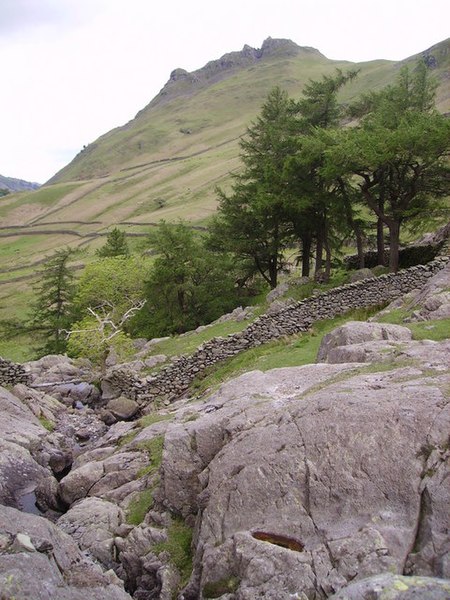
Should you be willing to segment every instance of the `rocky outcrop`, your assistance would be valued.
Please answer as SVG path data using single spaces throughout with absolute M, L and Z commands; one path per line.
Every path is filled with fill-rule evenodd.
M 310 47 L 302 47 L 288 39 L 279 39 L 268 37 L 263 43 L 261 48 L 254 48 L 246 44 L 241 51 L 230 52 L 215 60 L 209 62 L 203 67 L 190 73 L 181 68 L 174 69 L 171 73 L 168 81 L 160 92 L 144 111 L 176 97 L 189 95 L 201 88 L 229 77 L 239 69 L 247 68 L 259 62 L 272 59 L 276 56 L 282 56 L 287 58 L 299 55 L 309 56 L 324 57 L 317 49 Z
M 197 515 L 197 540 L 191 589 L 207 591 L 234 580 L 234 598 L 247 599 L 261 596 L 283 600 L 302 593 L 308 598 L 326 598 L 352 581 L 390 570 L 399 573 L 450 576 L 448 559 L 450 548 L 446 532 L 449 517 L 445 513 L 450 494 L 448 479 L 448 428 L 450 424 L 450 404 L 445 392 L 449 379 L 441 364 L 425 375 L 418 367 L 395 368 L 375 373 L 354 372 L 355 365 L 320 365 L 247 374 L 225 385 L 208 403 L 209 414 L 192 423 L 172 427 L 166 432 L 162 489 L 167 507 L 187 517 Z

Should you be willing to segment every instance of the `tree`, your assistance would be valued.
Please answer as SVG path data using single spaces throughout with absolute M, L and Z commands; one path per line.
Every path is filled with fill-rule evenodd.
M 36 289 L 37 296 L 33 306 L 29 328 L 46 341 L 39 350 L 41 354 L 56 354 L 64 352 L 66 348 L 66 337 L 63 330 L 68 328 L 74 319 L 73 304 L 75 289 L 73 268 L 69 266 L 77 251 L 67 248 L 55 252 L 52 256 L 47 259 L 39 273 L 40 277 Z
M 219 190 L 220 205 L 218 217 L 210 229 L 212 236 L 211 242 L 213 246 L 233 253 L 241 259 L 252 262 L 254 272 L 258 272 L 272 288 L 276 287 L 279 272 L 283 267 L 283 251 L 293 240 L 292 228 L 285 218 L 286 184 L 283 175 L 283 168 L 287 157 L 293 150 L 293 137 L 296 125 L 295 117 L 296 111 L 295 104 L 281 88 L 274 88 L 269 94 L 256 121 L 248 128 L 246 134 L 240 142 L 241 152 L 240 156 L 244 166 L 243 171 L 234 177 L 234 184 L 230 195 Z
M 183 332 L 212 321 L 238 305 L 238 293 L 235 283 L 233 262 L 229 256 L 217 254 L 206 249 L 201 238 L 183 223 L 171 224 L 163 222 L 149 236 L 148 243 L 158 254 L 146 282 L 146 303 L 139 315 L 133 320 L 132 331 L 149 337 Z
M 407 68 L 402 70 L 396 83 L 374 97 L 370 111 L 357 127 L 337 132 L 333 143 L 327 151 L 327 161 L 322 173 L 335 178 L 351 176 L 353 182 L 368 207 L 389 230 L 390 253 L 389 266 L 391 271 L 397 271 L 401 228 L 403 224 L 413 224 L 424 219 L 440 207 L 439 198 L 450 194 L 450 170 L 448 164 L 448 153 L 450 146 L 450 122 L 431 108 L 433 87 L 428 81 L 422 65 L 412 75 Z
M 317 144 L 318 139 L 317 132 L 325 132 L 338 126 L 344 111 L 337 101 L 337 92 L 357 75 L 356 71 L 341 72 L 338 68 L 334 76 L 324 76 L 318 81 L 310 81 L 302 92 L 302 98 L 296 103 L 297 129 L 295 150 L 286 159 L 284 167 L 285 186 L 287 186 L 291 221 L 295 232 L 302 242 L 303 267 L 302 273 L 309 276 L 309 257 L 313 239 L 316 239 L 316 276 L 321 273 L 324 250 L 326 254 L 325 278 L 328 278 L 331 266 L 331 244 L 337 230 L 342 229 L 346 222 L 349 226 L 355 226 L 356 222 L 354 218 L 349 195 L 341 195 L 345 187 L 331 187 L 321 173 L 321 167 L 324 161 L 322 144 Z
M 101 257 L 128 256 L 129 252 L 128 244 L 126 238 L 126 234 L 117 228 L 113 228 L 108 234 L 106 244 L 100 248 L 96 253 Z
M 124 314 L 139 303 L 145 296 L 145 286 L 144 282 L 150 271 L 150 261 L 142 257 L 134 256 L 117 256 L 103 258 L 86 266 L 79 279 L 76 293 L 74 299 L 74 306 L 77 312 L 78 320 L 86 317 L 89 309 L 96 311 L 101 310 L 106 310 L 115 322 L 119 322 Z

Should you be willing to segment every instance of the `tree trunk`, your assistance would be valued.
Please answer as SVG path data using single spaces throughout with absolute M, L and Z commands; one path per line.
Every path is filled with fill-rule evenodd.
M 305 235 L 301 238 L 302 246 L 302 277 L 309 277 L 310 273 L 310 259 L 312 240 L 311 236 Z
M 385 259 L 384 235 L 384 225 L 382 220 L 378 217 L 377 224 L 377 263 L 384 266 L 386 262 Z
M 394 222 L 389 225 L 390 239 L 389 268 L 390 272 L 397 272 L 399 267 L 399 245 L 400 223 Z
M 322 268 L 323 256 L 323 231 L 320 229 L 318 232 L 316 244 L 315 270 L 315 278 L 318 279 Z
M 325 271 L 325 275 L 324 282 L 327 283 L 329 282 L 331 273 L 331 251 L 329 241 L 327 237 L 324 241 L 325 252 L 326 254 Z
M 359 226 L 355 226 L 355 231 L 357 250 L 359 268 L 361 269 L 364 268 L 365 264 L 364 248 L 363 243 L 363 237 L 362 232 Z

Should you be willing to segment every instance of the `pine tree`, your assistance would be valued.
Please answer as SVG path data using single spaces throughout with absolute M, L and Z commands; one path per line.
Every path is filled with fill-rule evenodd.
M 125 232 L 123 232 L 117 228 L 113 228 L 108 234 L 106 244 L 97 251 L 97 254 L 102 257 L 127 256 L 129 255 L 129 250 Z
M 37 293 L 29 328 L 32 331 L 46 341 L 39 349 L 40 355 L 63 353 L 66 348 L 66 336 L 63 330 L 68 328 L 73 320 L 72 309 L 72 304 L 75 288 L 73 270 L 68 266 L 76 251 L 68 248 L 57 251 L 47 259 L 40 271 L 40 279 L 35 289 Z

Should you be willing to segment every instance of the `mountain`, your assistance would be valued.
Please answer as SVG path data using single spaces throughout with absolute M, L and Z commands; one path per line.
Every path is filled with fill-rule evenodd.
M 299 46 L 291 40 L 267 38 L 258 50 L 247 45 L 238 52 L 231 52 L 191 73 L 179 68 L 173 70 L 160 92 L 129 122 L 106 133 L 82 150 L 77 157 L 37 191 L 9 194 L 0 200 L 0 252 L 4 266 L 0 268 L 0 277 L 10 282 L 16 292 L 17 278 L 32 277 L 35 265 L 47 254 L 62 246 L 89 246 L 92 251 L 101 245 L 109 227 L 118 226 L 130 236 L 144 235 L 150 225 L 164 220 L 186 219 L 197 225 L 203 225 L 215 211 L 217 204 L 216 186 L 226 189 L 230 182 L 230 173 L 239 169 L 239 139 L 257 115 L 270 90 L 277 85 L 287 90 L 293 98 L 299 98 L 305 83 L 341 69 L 359 69 L 359 76 L 342 89 L 340 100 L 346 104 L 367 90 L 380 89 L 394 80 L 403 64 L 412 64 L 422 55 L 438 80 L 437 103 L 439 111 L 450 112 L 450 38 L 401 62 L 378 60 L 361 63 L 330 60 L 317 49 Z M 6 293 L 1 299 L 8 305 L 10 296 Z M 8 290 L 4 281 L 2 290 Z
M 7 190 L 10 192 L 17 192 L 31 190 L 35 190 L 39 188 L 41 184 L 33 182 L 29 182 L 24 180 L 7 177 L 0 175 L 0 190 Z

